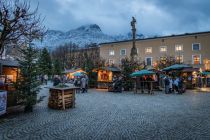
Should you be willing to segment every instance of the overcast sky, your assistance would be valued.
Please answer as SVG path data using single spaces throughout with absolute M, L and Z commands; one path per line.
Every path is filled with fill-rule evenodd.
M 130 32 L 130 22 L 133 15 L 137 20 L 137 32 L 146 35 L 166 35 L 184 33 L 189 32 L 210 31 L 210 0 L 30 0 L 33 7 L 39 3 L 39 11 L 45 19 L 44 23 L 47 28 L 52 29 L 66 31 L 76 28 L 82 25 L 91 24 L 98 24 L 101 28 L 104 33 L 113 35 L 120 34 L 124 34 Z

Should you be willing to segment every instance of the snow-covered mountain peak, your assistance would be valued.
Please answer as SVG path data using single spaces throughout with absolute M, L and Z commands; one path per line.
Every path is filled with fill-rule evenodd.
M 117 41 L 128 40 L 132 38 L 132 34 L 114 36 L 108 35 L 103 33 L 100 27 L 96 24 L 87 24 L 89 25 L 84 25 L 72 30 L 67 31 L 69 32 L 64 32 L 56 30 L 48 30 L 42 41 L 43 42 L 37 41 L 35 41 L 36 46 L 41 48 L 46 47 L 47 47 L 52 50 L 59 46 L 69 43 L 73 43 L 78 45 L 79 47 L 83 47 L 86 45 L 94 43 L 98 44 L 101 43 Z M 142 35 L 138 36 L 137 34 L 137 38 L 141 38 L 144 36 Z
M 80 31 L 89 32 L 102 32 L 100 27 L 96 24 L 87 24 L 89 25 L 84 25 L 77 28 L 76 30 Z

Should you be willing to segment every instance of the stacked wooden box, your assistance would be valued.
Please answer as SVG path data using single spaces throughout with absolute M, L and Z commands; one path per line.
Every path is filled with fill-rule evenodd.
M 55 109 L 63 109 L 75 107 L 75 90 L 77 89 L 73 88 L 50 88 L 50 92 L 48 104 L 48 107 Z

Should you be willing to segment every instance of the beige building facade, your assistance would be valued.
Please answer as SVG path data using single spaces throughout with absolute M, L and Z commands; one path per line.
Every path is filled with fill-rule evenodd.
M 167 56 L 172 56 L 181 63 L 188 64 L 192 65 L 193 67 L 202 68 L 202 70 L 210 70 L 210 32 L 197 32 L 199 33 L 195 33 L 176 35 L 166 36 L 150 38 L 142 39 L 137 39 L 136 42 L 136 46 L 138 54 L 138 59 L 141 61 L 145 61 L 145 64 L 149 66 L 154 66 L 156 61 Z M 121 60 L 126 57 L 130 57 L 130 53 L 132 46 L 132 40 L 127 40 L 129 41 L 124 41 L 104 43 L 100 44 L 100 57 L 101 57 L 106 60 L 106 62 L 110 64 L 114 64 L 118 66 L 121 64 Z

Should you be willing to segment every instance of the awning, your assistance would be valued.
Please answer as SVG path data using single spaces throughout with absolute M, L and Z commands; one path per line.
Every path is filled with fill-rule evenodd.
M 144 70 L 146 69 L 135 72 L 130 75 L 132 77 L 138 77 L 146 75 L 151 75 L 155 74 L 155 72 L 146 70 Z
M 83 70 L 80 68 L 76 69 L 67 69 L 63 72 L 64 74 L 77 72 L 78 71 Z
M 163 71 L 167 71 L 176 70 L 181 70 L 185 68 L 191 68 L 193 67 L 188 65 L 182 64 L 177 64 L 170 66 L 163 69 Z

